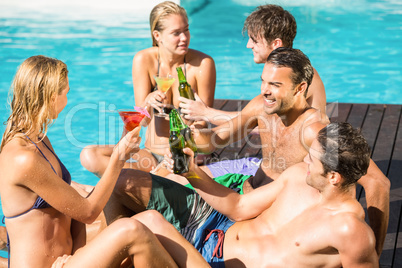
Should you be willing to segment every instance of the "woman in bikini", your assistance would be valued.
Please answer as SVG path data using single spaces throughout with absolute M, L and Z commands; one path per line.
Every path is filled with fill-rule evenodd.
M 134 218 L 120 219 L 107 227 L 86 245 L 85 223 L 92 223 L 101 212 L 109 198 L 120 173 L 131 153 L 138 151 L 139 141 L 139 127 L 128 133 L 115 147 L 104 174 L 88 196 L 83 197 L 72 187 L 70 174 L 56 154 L 46 133 L 53 120 L 57 119 L 59 114 L 67 104 L 67 95 L 69 88 L 67 66 L 59 60 L 42 56 L 33 56 L 24 61 L 19 68 L 13 81 L 12 90 L 11 115 L 9 116 L 0 149 L 0 191 L 2 207 L 8 234 L 9 250 L 9 267 L 120 267 L 121 262 L 128 256 L 134 256 L 133 262 L 135 266 L 142 267 L 146 263 L 152 267 L 177 267 L 176 263 L 147 227 Z M 141 214 L 135 216 L 140 219 Z
M 148 172 L 163 160 L 163 156 L 168 145 L 169 133 L 169 122 L 167 117 L 155 116 L 162 107 L 162 102 L 167 102 L 168 106 L 178 108 L 179 104 L 178 77 L 176 68 L 181 67 L 189 84 L 202 101 L 209 106 L 213 106 L 216 78 L 216 73 L 214 61 L 211 57 L 197 50 L 189 49 L 190 37 L 188 19 L 185 9 L 174 3 L 168 1 L 159 4 L 152 9 L 150 16 L 150 23 L 153 46 L 138 52 L 133 59 L 132 72 L 135 100 L 135 106 L 146 107 L 151 116 L 146 135 L 145 147 L 132 157 L 138 162 L 126 164 L 126 168 L 140 169 Z M 81 162 L 84 167 L 98 176 L 102 175 L 109 159 L 113 146 L 96 146 L 92 145 L 84 148 L 81 154 Z M 164 76 L 171 75 L 176 78 L 169 91 L 165 94 L 158 90 L 154 77 L 156 75 Z M 194 122 L 195 127 L 206 127 L 205 122 Z

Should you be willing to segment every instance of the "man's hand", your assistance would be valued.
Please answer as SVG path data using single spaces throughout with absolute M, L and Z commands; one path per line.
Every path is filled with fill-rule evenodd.
M 208 107 L 201 99 L 196 92 L 195 94 L 194 92 L 195 100 L 195 101 L 182 97 L 177 98 L 180 102 L 179 107 L 181 108 L 181 112 L 186 120 L 199 121 L 208 121 L 207 112 L 208 114 Z

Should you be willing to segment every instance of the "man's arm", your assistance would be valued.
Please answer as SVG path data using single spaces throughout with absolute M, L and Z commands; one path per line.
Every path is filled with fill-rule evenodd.
M 195 101 L 185 98 L 179 97 L 180 104 L 179 105 L 182 109 L 183 117 L 188 120 L 203 121 L 211 123 L 215 125 L 219 125 L 223 124 L 227 122 L 233 118 L 239 115 L 240 111 L 224 111 L 213 108 L 204 103 L 197 93 L 195 93 Z
M 306 99 L 309 105 L 314 108 L 319 109 L 322 114 L 326 114 L 326 97 L 325 88 L 323 83 L 317 71 L 314 68 L 314 74 L 312 82 L 308 89 Z
M 200 152 L 207 153 L 213 152 L 216 148 L 220 148 L 228 145 L 241 139 L 245 137 L 257 126 L 258 122 L 258 116 L 262 109 L 262 99 L 261 94 L 248 103 L 248 105 L 240 112 L 238 116 L 230 120 L 228 118 L 227 122 L 216 127 L 212 129 L 199 129 L 194 136 L 197 146 Z
M 282 173 L 280 177 L 274 181 L 268 184 L 258 188 L 246 194 L 241 195 L 231 189 L 219 184 L 212 179 L 197 166 L 192 161 L 190 165 L 190 172 L 186 176 L 189 181 L 197 192 L 208 204 L 221 213 L 233 220 L 238 221 L 254 218 L 271 206 L 280 192 L 284 187 L 286 183 L 286 179 L 294 171 L 291 168 Z M 189 148 L 185 148 L 184 152 L 189 155 L 193 155 L 193 152 Z
M 385 176 L 374 162 L 372 159 L 370 163 L 367 174 L 361 178 L 358 182 L 364 188 L 366 196 L 367 210 L 369 221 L 369 226 L 373 229 L 376 239 L 376 250 L 379 257 L 382 251 L 387 231 L 389 218 L 389 205 L 390 183 L 389 179 Z

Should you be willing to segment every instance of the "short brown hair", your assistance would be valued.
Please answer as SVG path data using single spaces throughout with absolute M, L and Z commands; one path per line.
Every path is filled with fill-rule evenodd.
M 250 38 L 254 40 L 259 37 L 263 38 L 269 43 L 270 43 L 277 38 L 281 39 L 284 47 L 292 48 L 294 39 L 296 35 L 297 31 L 297 27 L 295 19 L 291 13 L 283 9 L 281 6 L 269 4 L 260 6 L 247 17 L 243 29 L 243 33 L 247 32 Z

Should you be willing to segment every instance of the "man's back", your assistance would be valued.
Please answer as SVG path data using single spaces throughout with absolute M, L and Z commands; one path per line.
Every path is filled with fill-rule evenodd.
M 364 221 L 364 212 L 360 205 L 354 198 L 350 198 L 330 204 L 321 202 L 319 191 L 306 184 L 305 178 L 302 174 L 307 174 L 307 167 L 306 163 L 300 163 L 286 170 L 278 180 L 284 179 L 284 187 L 270 208 L 254 219 L 235 223 L 227 232 L 225 236 L 224 250 L 225 262 L 233 267 L 245 265 L 249 267 L 339 267 L 341 263 L 341 258 L 336 248 L 347 241 L 358 248 L 366 247 L 371 257 L 376 258 L 374 247 L 375 241 L 373 233 Z M 359 242 L 347 239 L 353 238 L 357 228 L 363 230 L 362 235 L 357 234 L 355 238 L 366 239 Z M 359 250 L 357 254 L 367 251 Z M 347 263 L 347 260 L 342 260 L 342 263 Z

